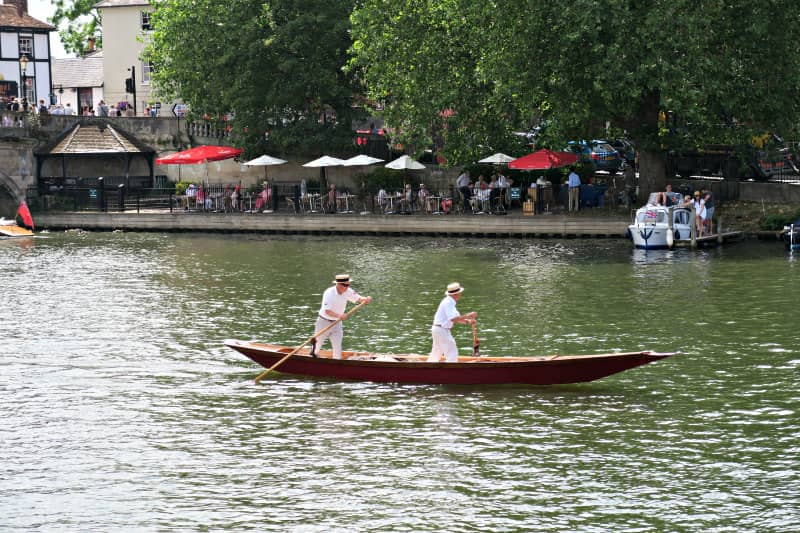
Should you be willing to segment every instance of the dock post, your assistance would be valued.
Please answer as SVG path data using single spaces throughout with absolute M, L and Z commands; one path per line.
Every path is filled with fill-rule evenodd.
M 723 232 L 722 217 L 718 218 L 717 227 L 718 235 L 717 240 L 720 245 L 724 242 Z
M 698 235 L 697 234 L 697 230 L 696 209 L 694 203 L 692 203 L 691 212 L 691 218 L 690 229 L 691 227 L 690 236 L 690 241 L 691 248 L 697 248 L 698 245 L 697 240 Z

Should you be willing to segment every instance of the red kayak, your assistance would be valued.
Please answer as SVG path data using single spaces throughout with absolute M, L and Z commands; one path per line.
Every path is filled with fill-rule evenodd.
M 660 353 L 649 351 L 583 355 L 560 355 L 513 357 L 460 357 L 458 362 L 428 363 L 427 355 L 407 354 L 378 354 L 367 352 L 345 351 L 341 360 L 332 359 L 330 351 L 320 350 L 318 358 L 310 356 L 308 348 L 304 348 L 281 364 L 275 371 L 289 374 L 349 380 L 426 384 L 514 384 L 549 385 L 588 382 L 669 357 L 675 353 Z M 238 340 L 228 340 L 224 343 L 267 369 L 293 351 L 293 347 Z

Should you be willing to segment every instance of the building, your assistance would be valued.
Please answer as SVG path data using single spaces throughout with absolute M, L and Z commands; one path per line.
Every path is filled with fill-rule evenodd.
M 27 13 L 28 4 L 27 0 L 4 0 L 0 6 L 0 96 L 7 98 L 26 98 L 29 103 L 34 104 L 39 99 L 47 100 L 51 92 L 51 67 L 49 33 L 55 30 L 53 26 L 32 17 Z M 23 85 L 25 90 L 19 90 Z
M 160 104 L 153 101 L 150 81 L 151 65 L 142 61 L 140 57 L 151 34 L 150 18 L 153 8 L 148 0 L 104 0 L 95 5 L 102 19 L 103 37 L 103 59 L 104 99 L 110 106 L 122 102 L 133 103 L 137 116 L 142 116 L 146 107 L 155 107 L 160 110 Z M 126 81 L 130 78 L 134 79 L 131 88 Z
M 65 106 L 69 104 L 76 114 L 86 107 L 97 111 L 98 104 L 104 99 L 103 74 L 103 50 L 98 50 L 89 51 L 84 57 L 56 59 L 52 61 L 53 91 L 55 98 L 55 102 L 50 102 L 58 105 Z

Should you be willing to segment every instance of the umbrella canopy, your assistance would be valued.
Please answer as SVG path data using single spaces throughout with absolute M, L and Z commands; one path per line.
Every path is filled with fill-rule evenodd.
M 514 160 L 515 158 L 502 153 L 496 153 L 478 161 L 479 163 L 496 164 L 506 164 Z
M 567 166 L 578 161 L 578 155 L 570 152 L 557 152 L 546 149 L 542 149 L 512 161 L 508 165 L 510 169 L 527 170 L 543 170 Z
M 156 164 L 197 164 L 209 161 L 218 161 L 232 158 L 241 154 L 243 150 L 237 148 L 226 146 L 200 146 L 155 159 Z
M 358 155 L 344 161 L 342 166 L 365 166 L 385 161 L 383 159 L 371 157 L 366 155 Z
M 267 166 L 280 165 L 286 163 L 287 161 L 277 158 L 272 157 L 268 155 L 263 155 L 245 163 L 243 163 L 247 166 Z
M 344 162 L 344 160 L 332 157 L 326 155 L 317 159 L 304 164 L 301 166 L 311 168 L 335 166 L 341 166 Z
M 385 165 L 386 168 L 394 169 L 399 170 L 421 170 L 426 168 L 424 165 L 416 161 L 407 155 L 404 155 L 399 158 Z

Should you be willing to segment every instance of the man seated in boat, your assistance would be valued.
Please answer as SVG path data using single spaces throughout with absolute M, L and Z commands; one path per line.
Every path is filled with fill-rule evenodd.
M 677 205 L 681 202 L 682 198 L 681 194 L 677 192 L 673 192 L 672 185 L 668 183 L 665 188 L 665 191 L 663 192 L 656 193 L 655 204 L 660 205 L 667 207 Z
M 443 299 L 440 303 L 435 315 L 432 328 L 432 336 L 433 340 L 431 353 L 426 361 L 431 362 L 439 362 L 443 355 L 447 362 L 458 362 L 458 348 L 450 331 L 454 323 L 474 324 L 478 314 L 473 311 L 464 315 L 460 314 L 456 308 L 456 304 L 464 290 L 459 283 L 455 282 L 448 285 Z
M 340 274 L 335 276 L 334 285 L 324 291 L 321 306 L 319 310 L 315 328 L 315 340 L 310 354 L 316 358 L 316 352 L 324 343 L 326 339 L 330 338 L 334 359 L 342 359 L 342 347 L 343 333 L 342 322 L 346 317 L 345 309 L 348 301 L 352 303 L 372 302 L 372 297 L 363 297 L 350 288 L 351 280 L 349 274 Z M 333 322 L 337 322 L 334 326 L 317 336 L 316 333 L 328 328 Z

